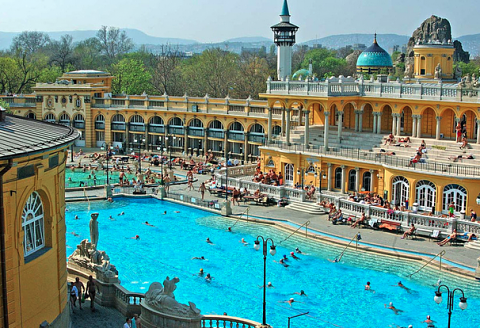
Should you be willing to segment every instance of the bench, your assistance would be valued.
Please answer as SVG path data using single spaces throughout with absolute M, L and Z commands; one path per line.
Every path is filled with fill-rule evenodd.
M 401 223 L 401 222 L 390 221 L 382 219 L 380 222 L 379 228 L 384 229 L 386 229 L 392 231 L 399 232 L 402 230 Z

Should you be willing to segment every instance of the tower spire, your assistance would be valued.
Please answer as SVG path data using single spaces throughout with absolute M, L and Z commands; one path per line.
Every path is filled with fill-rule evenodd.
M 374 38 L 374 43 L 377 43 L 377 34 L 375 31 Z
M 281 14 L 280 16 L 290 16 L 288 6 L 287 0 L 284 0 L 284 2 Z

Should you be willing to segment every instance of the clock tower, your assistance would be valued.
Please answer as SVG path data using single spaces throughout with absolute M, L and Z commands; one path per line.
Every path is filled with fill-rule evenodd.
M 292 48 L 295 43 L 295 34 L 298 29 L 297 26 L 290 23 L 290 16 L 287 1 L 288 0 L 284 0 L 282 11 L 280 15 L 281 19 L 281 22 L 271 27 L 274 33 L 274 42 L 277 46 L 277 76 L 279 80 L 290 77 L 292 68 Z

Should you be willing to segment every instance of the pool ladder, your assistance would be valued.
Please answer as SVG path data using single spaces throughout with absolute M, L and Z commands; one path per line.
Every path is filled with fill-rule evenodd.
M 355 247 L 356 249 L 358 248 L 358 244 L 359 238 L 358 239 L 359 233 L 357 233 L 349 242 L 345 247 L 338 257 L 337 256 L 337 261 L 340 261 L 347 248 L 351 245 L 351 244 L 355 239 L 356 243 Z
M 287 237 L 283 240 L 278 243 L 280 244 L 288 239 L 303 227 L 305 227 L 305 237 L 308 238 L 308 226 L 311 222 L 309 221 L 307 221 L 299 227 L 294 231 Z
M 248 215 L 249 211 L 249 207 L 247 207 L 247 209 L 242 213 L 241 213 L 239 217 L 235 222 L 230 228 L 233 228 L 239 221 L 243 216 L 245 213 L 246 215 L 246 220 L 248 223 L 248 217 L 249 219 Z
M 442 250 L 441 252 L 436 255 L 425 264 L 419 269 L 413 273 L 409 275 L 410 278 L 415 274 L 422 270 L 424 268 L 428 265 L 434 260 L 438 257 L 439 257 L 439 264 L 440 272 L 442 269 L 442 258 L 445 254 L 446 253 L 445 250 Z

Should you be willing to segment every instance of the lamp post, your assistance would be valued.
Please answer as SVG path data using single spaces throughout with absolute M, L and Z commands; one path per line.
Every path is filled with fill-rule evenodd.
M 288 326 L 286 327 L 290 328 L 290 320 L 297 317 L 309 314 L 309 312 L 305 312 L 305 313 L 298 314 L 290 317 L 288 317 Z
M 320 174 L 319 181 L 319 192 L 321 195 L 322 191 L 322 179 L 325 179 L 326 177 L 324 171 L 319 168 L 315 167 L 315 173 L 314 175 L 316 179 L 318 177 L 318 173 Z
M 173 141 L 177 138 L 175 136 L 170 138 L 168 136 L 164 138 L 167 140 L 166 141 L 169 151 L 169 168 L 171 171 L 172 167 L 172 145 Z M 167 142 L 170 140 L 170 143 Z
M 301 188 L 303 191 L 304 185 L 304 175 L 308 174 L 307 173 L 304 168 L 300 169 L 297 169 L 297 175 L 301 175 Z
M 450 328 L 451 318 L 453 306 L 454 299 L 454 295 L 456 291 L 461 292 L 462 296 L 461 295 L 459 305 L 460 309 L 465 310 L 467 307 L 467 299 L 465 298 L 463 290 L 462 291 L 459 287 L 451 291 L 450 290 L 446 285 L 440 285 L 435 293 L 434 301 L 439 305 L 442 301 L 442 294 L 440 291 L 443 286 L 447 291 L 447 308 L 449 312 L 448 313 L 448 328 Z
M 263 275 L 264 273 L 263 295 L 263 319 L 262 324 L 265 328 L 266 324 L 266 291 L 267 287 L 266 278 L 266 265 L 267 251 L 268 241 L 272 242 L 271 243 L 270 249 L 270 253 L 273 257 L 276 253 L 276 248 L 274 244 L 274 241 L 270 238 L 266 238 L 266 239 L 262 236 L 258 235 L 254 243 L 254 249 L 258 251 L 260 248 L 260 240 L 262 241 L 263 247 L 264 266 L 264 270 Z
M 101 147 L 101 150 L 106 150 L 106 162 L 107 160 L 106 169 L 106 181 L 107 187 L 109 184 L 109 169 L 108 167 L 109 163 L 109 159 L 110 149 L 106 143 L 103 143 Z
M 225 161 L 226 172 L 225 174 L 226 178 L 225 185 L 225 200 L 228 201 L 228 158 L 230 153 L 228 153 L 226 158 Z
M 145 139 L 137 139 L 139 140 L 134 140 L 135 143 L 139 142 L 138 143 L 138 150 L 139 150 L 138 154 L 139 170 L 138 172 L 140 173 L 142 172 L 141 169 L 141 145 L 145 143 Z

